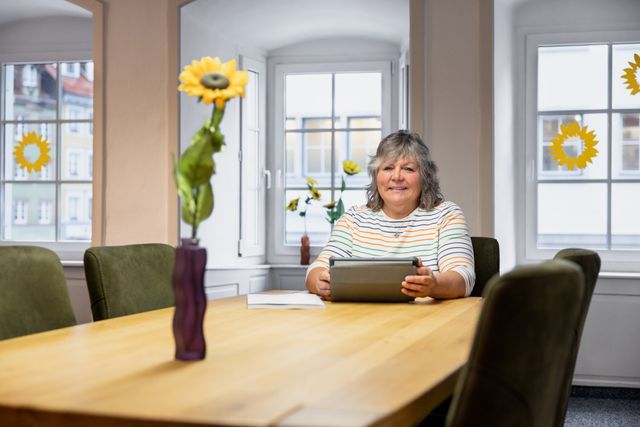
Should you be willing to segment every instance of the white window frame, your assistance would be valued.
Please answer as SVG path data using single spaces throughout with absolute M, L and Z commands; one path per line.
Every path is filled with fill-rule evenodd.
M 51 225 L 53 217 L 53 201 L 46 199 L 41 199 L 39 202 L 38 220 L 38 224 L 43 225 Z
M 525 141 L 524 156 L 524 166 L 519 169 L 523 171 L 524 193 L 519 199 L 520 208 L 524 215 L 524 221 L 520 221 L 517 231 L 521 243 L 518 247 L 518 261 L 524 263 L 536 262 L 552 258 L 559 249 L 537 249 L 537 191 L 536 187 L 539 168 L 539 154 L 537 150 L 538 114 L 537 105 L 537 55 L 539 46 L 553 45 L 625 43 L 637 43 L 640 39 L 640 31 L 598 31 L 592 32 L 525 34 L 526 46 L 522 61 L 525 75 L 522 90 L 524 94 L 524 124 L 523 129 Z M 602 271 L 619 272 L 640 272 L 640 266 L 637 261 L 640 257 L 640 251 L 628 251 L 596 249 L 603 261 Z M 612 150 L 609 149 L 608 178 L 600 181 L 611 184 L 612 158 Z M 612 131 L 609 117 L 607 144 L 611 149 Z M 616 78 L 618 73 L 610 71 L 610 79 Z M 610 118 L 611 106 L 609 102 L 607 112 Z M 608 202 L 610 211 L 611 195 L 609 191 Z M 611 217 L 609 213 L 608 221 L 610 225 Z
M 24 199 L 16 199 L 14 209 L 13 216 L 12 220 L 14 225 L 24 225 L 28 224 L 29 212 L 29 204 L 28 200 Z
M 272 104 L 274 111 L 273 128 L 273 155 L 271 159 L 275 172 L 275 190 L 271 197 L 271 222 L 275 226 L 270 230 L 269 242 L 270 248 L 269 257 L 271 262 L 299 262 L 300 250 L 299 245 L 285 245 L 283 239 L 285 224 L 286 207 L 285 192 L 285 144 L 281 143 L 285 138 L 285 129 L 284 92 L 285 76 L 289 74 L 316 73 L 365 72 L 380 72 L 382 76 L 382 136 L 387 135 L 397 123 L 392 116 L 392 68 L 394 64 L 393 60 L 388 60 L 341 62 L 313 62 L 281 63 L 275 64 L 275 77 Z M 311 255 L 316 257 L 320 250 L 321 246 L 311 246 Z
M 60 207 L 61 201 L 55 204 L 54 217 L 56 221 L 56 241 L 22 241 L 12 240 L 10 235 L 4 240 L 5 227 L 6 221 L 13 221 L 13 210 L 10 217 L 5 217 L 6 207 L 5 208 L 6 198 L 4 192 L 0 187 L 0 246 L 9 245 L 21 246 L 28 245 L 36 245 L 52 249 L 64 262 L 71 261 L 81 261 L 85 250 L 90 246 L 91 241 L 77 241 L 57 240 L 60 232 L 61 222 Z M 67 62 L 82 62 L 93 61 L 91 51 L 79 51 L 77 52 L 64 54 L 64 59 L 59 58 L 60 52 L 43 54 L 41 58 L 10 58 L 0 61 L 0 91 L 4 94 L 0 98 L 0 123 L 6 123 L 12 121 L 5 121 L 5 105 L 4 97 L 6 93 L 4 85 L 5 84 L 4 65 L 58 63 L 58 70 L 61 70 L 61 64 Z M 56 117 L 57 118 L 46 122 L 56 122 L 58 126 L 56 141 L 57 145 L 56 153 L 60 153 L 62 127 L 65 123 L 58 105 Z M 58 180 L 50 180 L 56 184 L 56 198 L 60 197 L 60 183 L 93 183 L 93 178 L 80 181 L 66 181 L 61 179 L 61 174 Z M 0 161 L 0 179 L 2 183 L 13 180 L 5 180 L 5 163 Z M 0 150 L 3 146 L 5 137 L 4 133 L 0 131 Z M 60 86 L 62 80 L 58 79 L 58 104 L 60 103 Z M 60 171 L 60 155 L 55 169 Z M 93 116 L 90 123 L 93 124 Z M 21 183 L 30 181 L 20 181 Z

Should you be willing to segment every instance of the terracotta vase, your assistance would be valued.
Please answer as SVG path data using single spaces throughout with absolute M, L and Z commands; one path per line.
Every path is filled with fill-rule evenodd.
M 203 326 L 205 312 L 207 305 L 207 300 L 204 287 L 204 278 L 207 256 L 206 249 L 199 246 L 199 239 L 182 239 L 181 244 L 176 250 L 175 264 L 172 279 L 172 284 L 175 300 L 175 309 L 173 321 L 173 330 L 176 350 L 175 358 L 179 360 L 200 360 L 205 358 L 206 352 L 206 345 Z
M 309 265 L 310 261 L 310 243 L 308 235 L 306 233 L 302 235 L 301 240 L 301 245 L 300 254 L 301 252 L 300 260 L 300 264 L 303 265 Z

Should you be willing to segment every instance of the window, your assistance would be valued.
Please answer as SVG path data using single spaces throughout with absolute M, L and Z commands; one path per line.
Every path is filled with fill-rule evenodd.
M 349 159 L 356 161 L 363 169 L 364 173 L 347 178 L 347 188 L 342 197 L 346 209 L 366 202 L 365 186 L 370 182 L 365 170 L 370 156 L 374 154 L 380 139 L 390 130 L 390 94 L 391 62 L 377 62 L 372 63 L 322 64 L 282 64 L 276 66 L 276 139 L 281 142 L 277 145 L 275 170 L 282 170 L 283 191 L 276 195 L 276 211 L 277 225 L 275 233 L 277 254 L 294 254 L 299 247 L 301 235 L 306 231 L 313 246 L 322 246 L 327 241 L 331 228 L 322 205 L 338 198 L 340 193 L 343 161 Z M 304 205 L 304 198 L 307 193 L 306 178 L 312 178 L 317 181 L 322 201 L 310 204 L 305 218 L 284 209 L 288 201 L 301 196 L 300 206 Z
M 591 42 L 588 35 L 575 35 L 573 42 L 568 42 L 569 35 L 532 35 L 527 38 L 527 72 L 535 78 L 527 81 L 527 157 L 536 161 L 528 165 L 526 208 L 526 259 L 548 258 L 560 248 L 576 246 L 599 250 L 609 270 L 639 268 L 628 261 L 638 256 L 640 249 L 640 175 L 640 97 L 632 95 L 623 77 L 635 54 L 640 54 L 640 42 L 618 41 L 603 42 L 599 40 Z M 584 168 L 567 166 L 571 159 L 588 159 Z M 591 138 L 595 140 L 597 153 L 588 154 Z M 554 142 L 560 145 L 562 151 L 554 154 L 551 149 Z M 640 70 L 635 78 L 640 79 Z
M 31 65 L 25 65 L 22 70 L 22 87 L 37 87 L 37 80 L 38 74 L 35 66 Z
M 0 68 L 2 86 L 0 132 L 0 242 L 37 242 L 57 250 L 67 250 L 71 241 L 87 242 L 91 240 L 91 219 L 83 214 L 82 203 L 91 198 L 92 190 L 91 170 L 83 165 L 84 159 L 92 157 L 93 143 L 91 135 L 85 135 L 78 130 L 90 128 L 92 122 L 93 94 L 93 83 L 80 72 L 81 67 L 87 67 L 88 62 L 52 62 L 25 64 L 3 64 Z M 36 72 L 37 94 L 24 85 L 26 78 Z M 18 162 L 14 156 L 15 149 L 23 146 L 23 158 Z M 71 193 L 76 194 L 77 202 L 67 196 Z M 47 160 L 42 147 L 49 148 Z M 29 205 L 34 213 L 29 215 Z M 33 137 L 40 143 L 34 143 Z

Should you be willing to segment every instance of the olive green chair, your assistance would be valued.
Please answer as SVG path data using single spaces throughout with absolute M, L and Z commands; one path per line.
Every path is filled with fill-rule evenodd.
M 93 317 L 95 321 L 173 306 L 174 300 L 171 283 L 175 254 L 175 248 L 169 245 L 152 243 L 117 246 L 92 247 L 86 250 L 84 256 L 84 266 Z
M 62 266 L 58 257 L 54 252 L 46 248 L 31 246 L 6 246 L 0 248 L 0 340 L 54 329 L 75 325 L 76 321 L 69 296 Z
M 500 263 L 499 246 L 497 239 L 486 237 L 479 237 L 473 236 L 471 239 L 473 248 L 475 264 L 475 272 L 476 278 L 474 286 L 470 295 L 473 296 L 481 296 L 486 284 L 495 274 L 499 274 Z
M 564 386 L 565 392 L 558 406 L 554 426 L 563 426 L 570 397 L 575 364 L 580 345 L 584 325 L 592 297 L 597 281 L 601 265 L 601 260 L 599 254 L 591 250 L 576 248 L 568 248 L 560 251 L 555 255 L 554 259 L 558 259 L 570 261 L 578 265 L 582 270 L 584 277 L 584 283 L 586 295 L 582 309 L 579 323 L 574 331 L 572 343 L 572 356 L 568 362 L 568 366 L 564 373 Z
M 572 348 L 575 331 L 580 324 L 586 297 L 583 273 L 576 264 L 556 259 L 541 264 L 518 267 L 502 276 L 491 279 L 484 293 L 484 301 L 468 362 L 459 378 L 447 419 L 447 426 L 473 426 L 484 425 L 497 427 L 530 426 L 553 426 L 560 400 L 565 392 L 564 379 L 573 355 Z

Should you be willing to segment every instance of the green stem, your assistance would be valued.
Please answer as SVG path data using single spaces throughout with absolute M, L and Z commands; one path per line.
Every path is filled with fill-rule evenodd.
M 197 233 L 198 224 L 197 223 L 198 203 L 199 195 L 199 188 L 195 188 L 194 190 L 195 194 L 194 200 L 195 208 L 193 213 L 192 226 L 192 239 L 196 239 Z

